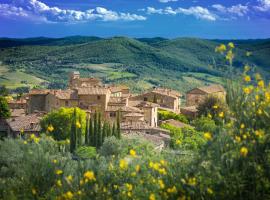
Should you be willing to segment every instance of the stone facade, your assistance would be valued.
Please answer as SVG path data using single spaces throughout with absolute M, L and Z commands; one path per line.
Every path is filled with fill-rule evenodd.
M 168 89 L 164 88 L 154 88 L 154 89 L 148 92 L 132 97 L 131 96 L 131 100 L 136 100 L 150 102 L 158 104 L 162 110 L 163 109 L 168 110 L 176 113 L 180 113 L 180 106 L 181 102 L 180 100 L 181 94 L 173 90 Z
M 195 88 L 186 93 L 186 106 L 188 107 L 193 106 L 197 106 L 201 103 L 209 96 L 215 96 L 225 101 L 226 96 L 226 92 L 224 88 L 220 85 L 212 85 L 208 86 Z

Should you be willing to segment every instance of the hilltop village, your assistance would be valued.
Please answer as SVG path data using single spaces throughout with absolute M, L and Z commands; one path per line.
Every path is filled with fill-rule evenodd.
M 180 113 L 192 118 L 196 117 L 197 113 L 197 107 L 207 96 L 212 95 L 225 99 L 226 93 L 224 89 L 221 85 L 212 85 L 195 88 L 186 93 L 186 101 L 185 106 L 181 104 L 181 97 L 184 95 L 172 89 L 156 87 L 144 92 L 140 94 L 132 94 L 127 86 L 123 85 L 109 85 L 103 84 L 101 80 L 97 78 L 84 78 L 80 77 L 80 73 L 75 71 L 70 73 L 69 77 L 68 88 L 64 90 L 33 89 L 19 100 L 10 100 L 8 104 L 12 112 L 11 118 L 1 122 L 0 127 L 1 131 L 6 131 L 9 136 L 16 136 L 22 129 L 26 133 L 32 133 L 39 134 L 40 130 L 39 122 L 45 114 L 62 107 L 78 107 L 90 114 L 100 112 L 105 119 L 112 123 L 116 121 L 117 112 L 120 114 L 121 124 L 120 123 L 121 131 L 124 135 L 139 135 L 155 143 L 158 148 L 162 148 L 166 142 L 170 141 L 169 131 L 159 128 L 159 124 L 164 123 L 158 119 L 158 110 L 163 110 L 172 112 L 178 114 Z M 181 126 L 186 126 L 186 124 L 180 124 L 172 119 L 167 122 Z

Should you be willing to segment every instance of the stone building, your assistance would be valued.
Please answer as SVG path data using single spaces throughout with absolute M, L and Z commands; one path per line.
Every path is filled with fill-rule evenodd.
M 13 118 L 6 120 L 7 126 L 7 132 L 8 136 L 14 137 L 18 136 L 22 131 L 25 134 L 39 134 L 41 129 L 40 125 L 40 121 L 42 118 L 44 114 L 45 113 L 32 113 L 32 114 L 21 116 Z
M 71 72 L 69 76 L 69 85 L 68 85 L 70 89 L 84 87 L 99 87 L 103 86 L 103 85 L 100 79 L 91 77 L 89 78 L 81 78 L 80 76 L 80 72 L 76 71 L 75 72 Z
M 165 88 L 155 88 L 147 92 L 130 98 L 130 100 L 134 100 L 135 101 L 137 100 L 150 102 L 158 104 L 160 107 L 160 109 L 162 109 L 170 111 L 177 113 L 180 113 L 180 105 L 181 101 L 180 100 L 181 94 L 178 92 L 177 91 Z
M 186 97 L 186 106 L 188 107 L 193 106 L 197 106 L 204 101 L 206 97 L 211 96 L 215 96 L 225 101 L 226 96 L 226 92 L 222 85 L 210 85 L 209 86 L 199 87 L 193 89 L 187 92 Z

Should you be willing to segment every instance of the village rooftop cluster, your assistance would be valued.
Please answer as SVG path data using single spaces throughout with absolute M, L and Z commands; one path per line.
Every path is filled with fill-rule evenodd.
M 12 112 L 11 118 L 1 122 L 0 127 L 1 131 L 7 131 L 8 135 L 15 137 L 22 129 L 26 133 L 32 133 L 39 134 L 41 129 L 39 123 L 42 118 L 45 114 L 62 107 L 78 107 L 84 110 L 91 115 L 96 112 L 100 112 L 105 119 L 112 123 L 116 121 L 117 113 L 120 113 L 121 125 L 120 123 L 121 131 L 124 135 L 142 135 L 145 139 L 153 141 L 157 146 L 162 147 L 170 139 L 168 131 L 158 127 L 162 123 L 158 118 L 158 110 L 164 110 L 179 114 L 183 114 L 193 118 L 197 116 L 197 107 L 204 99 L 210 95 L 225 99 L 226 93 L 224 89 L 221 85 L 211 85 L 194 88 L 186 93 L 186 106 L 181 105 L 181 100 L 182 94 L 172 89 L 156 87 L 141 94 L 132 94 L 127 86 L 123 85 L 104 85 L 100 79 L 91 77 L 89 78 L 81 78 L 79 72 L 75 71 L 70 73 L 69 78 L 68 88 L 64 90 L 33 89 L 21 99 L 17 100 L 12 100 L 8 102 L 10 108 Z M 167 123 L 177 124 L 179 126 L 187 126 L 185 125 L 170 119 Z

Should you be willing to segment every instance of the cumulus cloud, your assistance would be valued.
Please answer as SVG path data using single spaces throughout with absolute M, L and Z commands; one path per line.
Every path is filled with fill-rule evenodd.
M 223 14 L 230 14 L 242 17 L 243 16 L 247 14 L 249 10 L 248 6 L 240 4 L 231 6 L 232 7 L 226 7 L 220 4 L 216 4 L 211 6 L 219 12 Z
M 194 7 L 186 8 L 182 8 L 180 7 L 176 9 L 170 8 L 172 7 L 167 7 L 163 9 L 156 9 L 152 7 L 147 7 L 146 11 L 148 15 L 149 14 L 154 14 L 173 15 L 181 14 L 186 15 L 191 15 L 196 17 L 196 18 L 210 21 L 214 21 L 216 20 L 216 16 L 207 9 L 200 6 L 196 6 Z
M 117 12 L 101 7 L 98 7 L 84 11 L 68 9 L 62 9 L 58 7 L 51 7 L 40 1 L 36 0 L 22 0 L 20 1 L 15 1 L 11 4 L 0 4 L 0 16 L 7 17 L 18 17 L 30 19 L 40 19 L 45 20 L 49 22 L 85 22 L 94 20 L 109 21 L 116 21 L 121 20 L 125 21 L 146 20 L 146 17 L 140 15 L 127 13 Z
M 159 0 L 159 2 L 163 3 L 176 2 L 179 0 Z
M 258 0 L 259 5 L 254 7 L 256 8 L 255 9 L 259 11 L 264 12 L 270 11 L 270 0 Z

